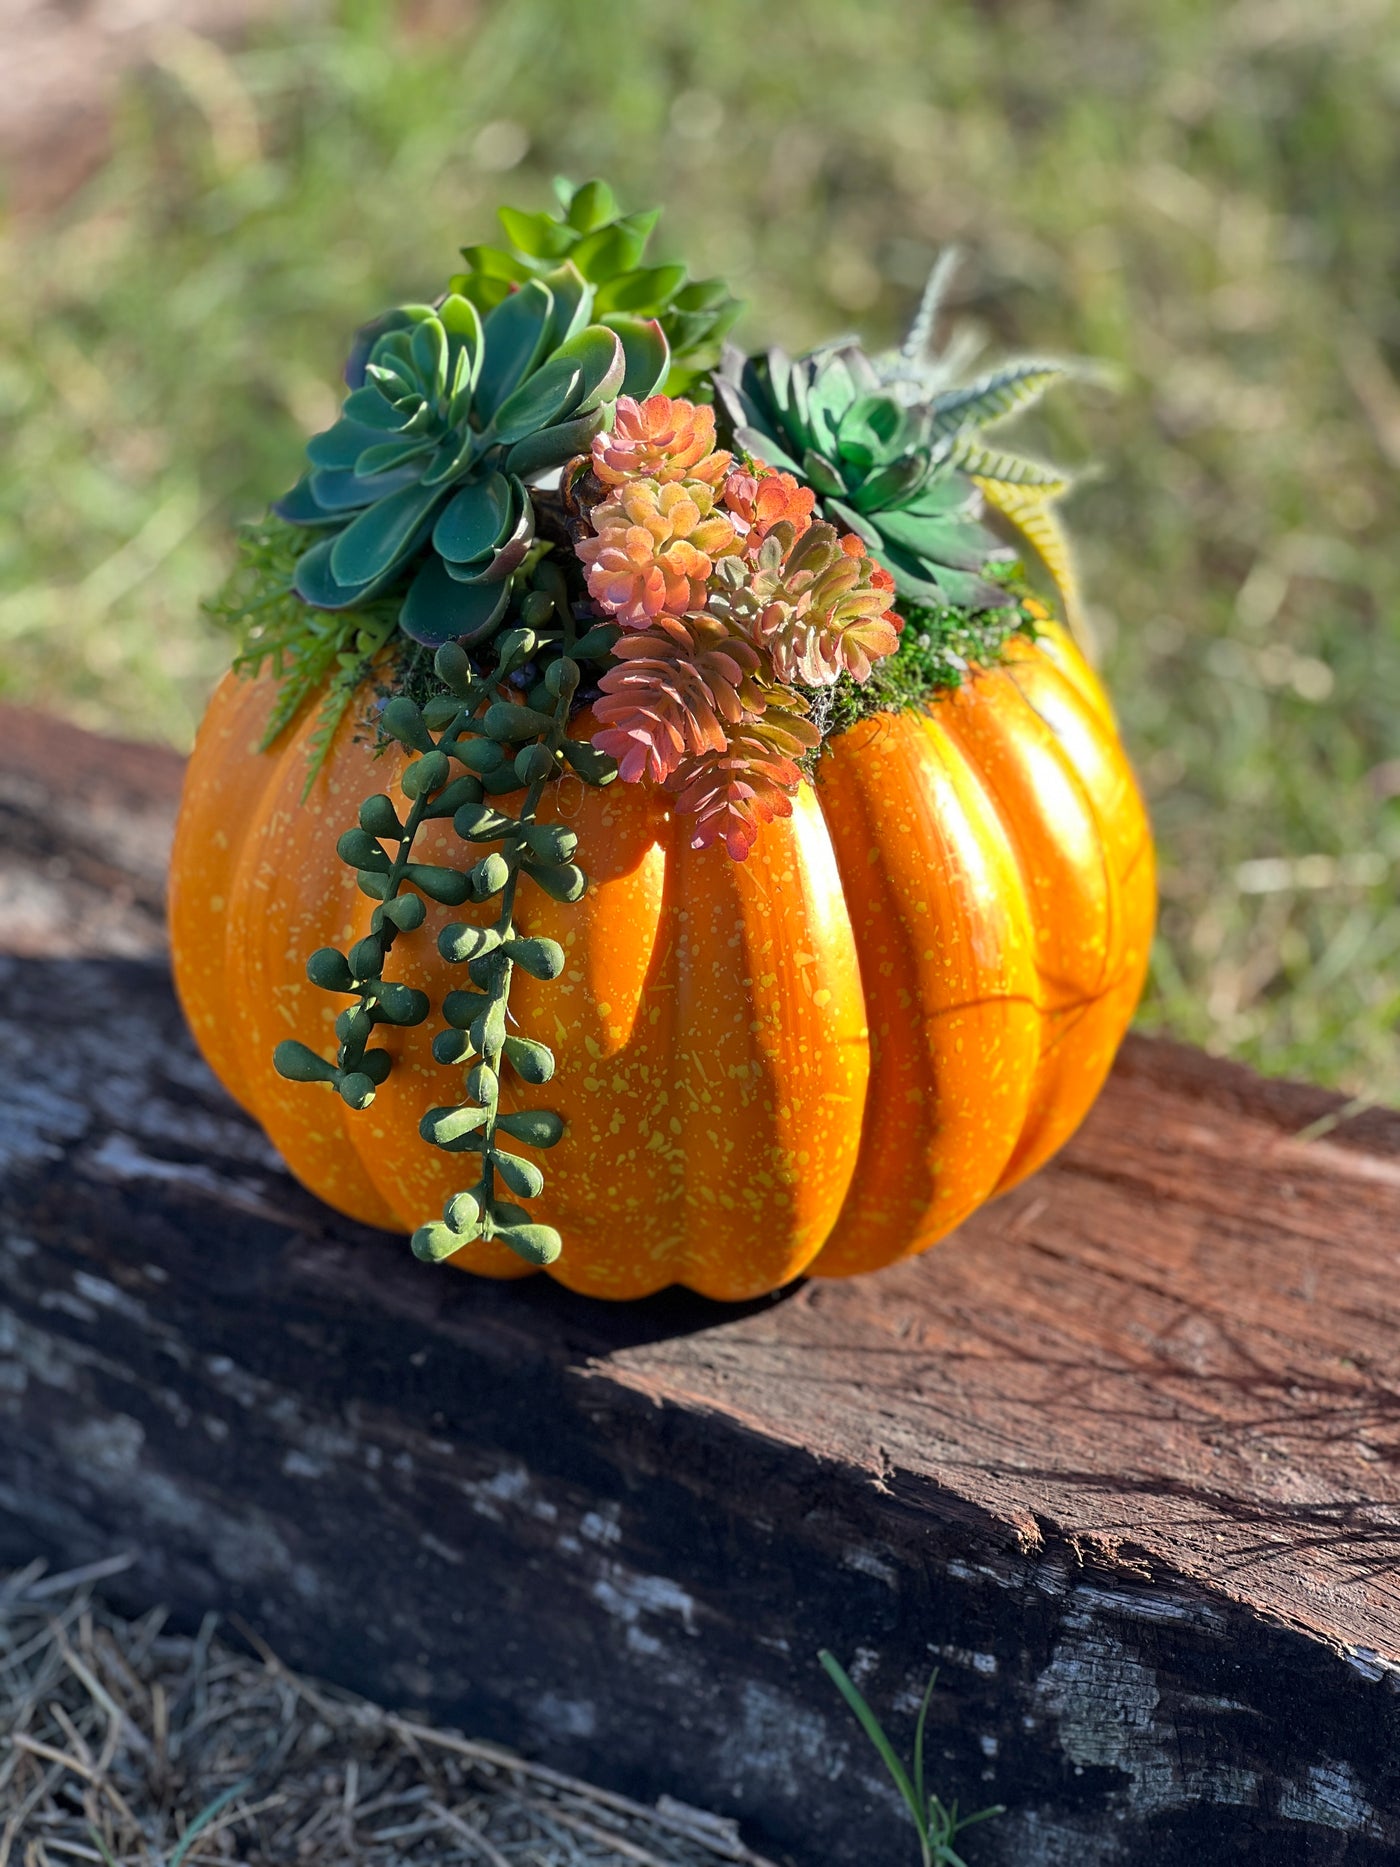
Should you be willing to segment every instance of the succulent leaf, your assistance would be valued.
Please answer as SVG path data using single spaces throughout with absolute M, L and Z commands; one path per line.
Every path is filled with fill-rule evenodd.
M 271 509 L 276 516 L 296 525 L 310 527 L 335 523 L 335 515 L 317 502 L 311 490 L 311 475 L 304 475 L 281 500 L 274 501 Z
M 606 321 L 619 338 L 626 356 L 626 368 L 620 392 L 641 401 L 658 390 L 666 380 L 671 359 L 670 347 L 663 323 L 658 319 L 614 312 Z
M 1005 607 L 1006 593 L 974 573 L 997 553 L 997 542 L 981 521 L 979 496 L 964 462 L 1003 460 L 983 449 L 974 430 L 963 430 L 931 447 L 927 437 L 936 426 L 930 407 L 906 403 L 882 385 L 872 361 L 849 341 L 794 360 L 779 350 L 752 360 L 727 347 L 716 381 L 717 398 L 729 418 L 736 443 L 771 467 L 796 473 L 818 493 L 827 516 L 856 534 L 894 574 L 900 595 L 931 603 L 971 601 L 975 607 Z
M 399 619 L 401 628 L 411 639 L 432 647 L 453 640 L 470 644 L 488 638 L 506 609 L 510 589 L 505 581 L 465 583 L 451 577 L 441 558 L 431 557 L 418 570 L 402 604 Z
M 672 264 L 649 268 L 639 268 L 617 275 L 599 287 L 595 303 L 598 312 L 632 312 L 652 315 L 666 308 L 686 281 L 686 267 Z
M 436 489 L 419 484 L 402 487 L 359 513 L 334 540 L 329 557 L 329 569 L 336 582 L 344 586 L 369 584 L 383 577 L 406 557 L 444 496 Z
M 527 483 L 559 470 L 611 425 L 618 395 L 647 399 L 667 378 L 673 362 L 667 327 L 682 330 L 688 352 L 726 329 L 738 307 L 718 280 L 688 282 L 683 265 L 640 263 L 657 214 L 622 215 L 604 183 L 563 189 L 559 214 L 502 210 L 501 221 L 510 248 L 464 248 L 467 266 L 437 305 L 405 304 L 363 327 L 345 369 L 348 392 L 339 419 L 308 443 L 307 472 L 276 509 L 288 522 L 330 534 L 303 553 L 295 572 L 295 594 L 312 608 L 344 610 L 380 596 L 397 597 L 399 627 L 424 644 L 486 640 L 509 608 L 509 590 L 472 591 L 477 583 L 506 586 L 536 550 L 534 499 Z
M 498 208 L 498 218 L 511 245 L 519 251 L 533 258 L 555 260 L 565 257 L 574 243 L 573 230 L 560 224 L 554 217 L 546 213 L 527 213 L 508 207 Z
M 549 336 L 550 351 L 557 350 L 589 325 L 594 309 L 595 291 L 572 262 L 566 260 L 563 264 L 541 275 L 541 280 L 553 294 L 554 300 Z
M 616 217 L 618 210 L 618 204 L 611 188 L 602 180 L 592 180 L 574 189 L 562 178 L 555 184 L 569 227 L 580 234 L 586 234 Z
M 461 249 L 470 271 L 453 282 L 454 289 L 470 295 L 476 303 L 502 303 L 510 285 L 537 278 L 554 289 L 555 269 L 562 259 L 598 296 L 591 314 L 610 323 L 617 313 L 654 315 L 660 322 L 673 355 L 685 376 L 723 338 L 741 309 L 720 279 L 687 281 L 685 268 L 675 263 L 643 267 L 642 254 L 659 217 L 656 210 L 621 217 L 613 192 L 603 182 L 591 181 L 574 190 L 565 182 L 556 183 L 559 214 L 521 214 L 506 209 L 500 216 L 511 250 L 480 246 Z M 644 385 L 639 369 L 626 392 L 642 397 L 660 384 L 660 377 Z M 556 328 L 555 342 L 569 333 Z
M 509 471 L 522 477 L 534 475 L 562 465 L 576 455 L 587 450 L 593 438 L 603 427 L 605 418 L 602 409 L 589 413 L 530 435 L 514 445 L 506 455 L 505 464 Z
M 360 476 L 352 470 L 329 470 L 315 469 L 309 477 L 309 491 L 323 512 L 332 515 L 356 511 L 372 504 L 375 500 L 415 483 L 420 475 L 410 464 L 387 472 L 370 476 Z M 291 516 L 288 512 L 282 511 L 281 516 Z
M 964 433 L 958 436 L 949 454 L 950 462 L 971 476 L 1001 484 L 1037 487 L 1045 497 L 1066 490 L 1068 483 L 1063 472 L 1043 463 L 1012 455 L 986 446 L 974 434 Z
M 433 546 L 441 557 L 461 563 L 471 563 L 483 557 L 508 535 L 515 516 L 515 500 L 510 482 L 500 472 L 492 472 L 463 486 L 446 507 L 437 521 L 433 533 Z
M 942 431 L 992 425 L 1030 407 L 1052 383 L 1069 374 L 1065 364 L 1035 359 L 1018 359 L 960 388 L 943 392 L 932 399 L 930 409 L 935 426 Z
M 484 321 L 486 353 L 476 388 L 476 405 L 481 416 L 490 420 L 512 390 L 519 384 L 538 361 L 547 337 L 553 305 L 553 293 L 538 280 L 530 280 L 501 302 Z
M 377 593 L 378 586 L 369 583 L 348 587 L 341 585 L 331 573 L 329 561 L 335 538 L 322 538 L 310 547 L 297 561 L 293 582 L 295 594 L 312 607 L 325 610 L 342 610 L 356 607 Z

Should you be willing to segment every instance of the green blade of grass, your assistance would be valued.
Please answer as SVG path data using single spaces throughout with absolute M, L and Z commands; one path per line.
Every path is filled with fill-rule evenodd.
M 926 1818 L 909 1777 L 866 1701 L 847 1673 L 829 1650 L 822 1649 L 817 1657 L 854 1714 L 877 1752 L 914 1818 L 922 1840 L 926 1830 Z
M 916 1725 L 914 1748 L 914 1788 L 922 1821 L 926 1826 L 928 1817 L 928 1804 L 926 1792 L 925 1760 L 926 1721 L 939 1670 L 935 1667 L 931 1673 L 921 1704 Z
M 192 1845 L 220 1812 L 251 1787 L 252 1779 L 248 1778 L 235 1784 L 216 1797 L 197 1814 L 183 1835 L 175 1852 L 170 1858 L 168 1867 L 182 1867 Z

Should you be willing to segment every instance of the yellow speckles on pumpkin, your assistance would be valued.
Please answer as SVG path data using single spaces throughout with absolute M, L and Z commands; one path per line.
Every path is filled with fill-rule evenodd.
M 1029 645 L 1015 665 L 1029 700 L 993 673 L 935 710 L 852 729 L 823 763 L 820 796 L 807 785 L 744 866 L 693 853 L 645 786 L 571 792 L 560 804 L 595 855 L 588 899 L 573 909 L 531 899 L 527 931 L 561 940 L 570 958 L 564 980 L 522 990 L 521 1029 L 554 1033 L 556 1104 L 569 1121 L 538 1210 L 565 1233 L 562 1281 L 597 1294 L 632 1296 L 679 1279 L 718 1297 L 755 1296 L 811 1265 L 840 1274 L 924 1245 L 1069 1131 L 1127 1022 L 1150 931 L 1150 880 L 1127 889 L 1146 834 L 1127 771 L 1103 722 L 1084 724 L 1073 684 Z M 191 778 L 208 801 L 185 839 L 186 863 L 204 891 L 202 923 L 187 915 L 176 930 L 177 971 L 222 981 L 190 1010 L 222 1075 L 229 1032 L 251 1020 L 246 1083 L 229 1073 L 302 1177 L 337 1203 L 378 1223 L 415 1223 L 460 1176 L 460 1161 L 424 1155 L 415 1127 L 443 1076 L 427 1051 L 432 1027 L 390 1034 L 403 1063 L 365 1117 L 344 1115 L 333 1093 L 273 1084 L 263 1054 L 290 1008 L 323 1037 L 336 1007 L 299 987 L 307 951 L 364 933 L 370 911 L 328 853 L 361 795 L 392 786 L 349 741 L 338 747 L 311 811 L 292 807 L 295 773 L 273 757 L 281 792 L 263 801 L 240 747 L 255 723 L 253 714 Z M 520 1267 L 496 1247 L 467 1255 L 472 1267 L 507 1276 Z M 439 991 L 430 925 L 415 982 Z M 225 824 L 235 850 L 222 869 L 209 851 Z M 1082 832 L 1060 835 L 1054 812 L 1078 810 Z M 235 817 L 220 798 L 249 796 Z

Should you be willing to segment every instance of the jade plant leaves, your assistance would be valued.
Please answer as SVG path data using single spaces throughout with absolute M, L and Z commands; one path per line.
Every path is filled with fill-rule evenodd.
M 666 366 L 652 373 L 651 388 L 633 386 L 646 380 L 644 365 L 629 358 L 627 394 L 644 395 L 665 382 L 671 393 L 680 393 L 713 358 L 713 350 L 731 327 L 741 307 L 720 279 L 688 281 L 685 267 L 676 262 L 644 267 L 642 256 L 659 217 L 658 210 L 622 216 L 612 190 L 603 182 L 594 179 L 576 187 L 562 181 L 556 184 L 559 212 L 529 214 L 506 208 L 498 213 L 509 247 L 474 246 L 461 249 L 469 270 L 453 280 L 453 288 L 487 311 L 506 302 L 512 286 L 536 279 L 557 292 L 561 262 L 595 294 L 592 316 L 622 333 L 622 319 L 656 318 L 668 349 Z

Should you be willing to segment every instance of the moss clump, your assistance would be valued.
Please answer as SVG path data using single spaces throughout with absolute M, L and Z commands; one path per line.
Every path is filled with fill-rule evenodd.
M 897 652 L 876 663 L 864 686 L 845 676 L 834 688 L 806 691 L 824 744 L 872 713 L 904 711 L 927 703 L 937 693 L 959 687 L 977 667 L 996 662 L 1010 637 L 1019 633 L 1034 638 L 1036 623 L 1048 614 L 1044 604 L 1032 594 L 1021 565 L 997 563 L 985 567 L 982 574 L 1006 588 L 1009 602 L 1004 606 L 974 611 L 948 606 L 932 607 L 904 601 L 898 606 L 905 622 Z
M 268 666 L 278 682 L 277 698 L 258 746 L 269 750 L 315 693 L 323 691 L 306 783 L 307 791 L 327 756 L 334 733 L 396 632 L 396 606 L 383 602 L 353 611 L 330 611 L 310 608 L 294 590 L 295 567 L 314 535 L 270 513 L 240 529 L 235 566 L 218 595 L 203 607 L 211 619 L 234 634 L 239 645 L 232 665 L 237 672 L 252 676 Z

